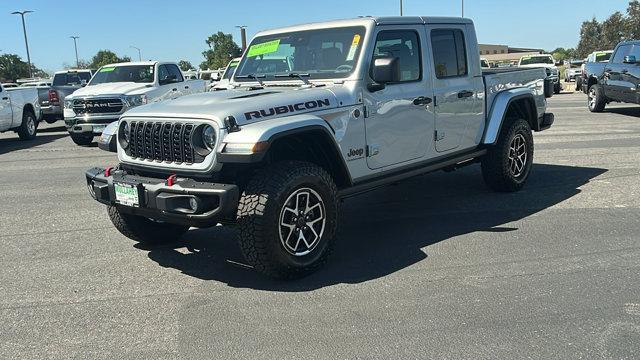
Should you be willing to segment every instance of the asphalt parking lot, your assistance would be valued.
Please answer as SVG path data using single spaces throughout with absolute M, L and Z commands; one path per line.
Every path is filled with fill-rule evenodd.
M 9 359 L 72 358 L 308 359 L 539 358 L 640 359 L 640 106 L 612 105 L 604 114 L 590 114 L 583 93 L 555 95 L 549 102 L 557 121 L 550 130 L 536 134 L 535 165 L 526 190 L 513 194 L 494 194 L 485 188 L 477 165 L 452 173 L 438 172 L 352 199 L 343 205 L 341 238 L 329 266 L 310 277 L 290 284 L 267 280 L 246 267 L 234 239 L 234 230 L 222 227 L 190 231 L 182 240 L 161 247 L 145 248 L 118 234 L 109 221 L 104 207 L 91 200 L 84 186 L 84 171 L 91 166 L 116 164 L 116 156 L 93 147 L 83 148 L 72 144 L 61 123 L 42 126 L 35 142 L 20 142 L 13 133 L 0 134 L 0 357 Z

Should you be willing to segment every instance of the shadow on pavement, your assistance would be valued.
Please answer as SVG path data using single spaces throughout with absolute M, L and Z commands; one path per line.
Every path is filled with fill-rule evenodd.
M 607 112 L 626 116 L 639 117 L 640 117 L 640 107 L 634 106 L 636 107 L 627 107 L 621 108 L 623 107 L 611 108 L 605 108 L 605 112 Z
M 21 150 L 45 144 L 56 140 L 65 137 L 69 137 L 66 131 L 63 133 L 50 133 L 48 128 L 44 131 L 38 130 L 36 137 L 32 140 L 25 140 L 23 141 L 19 139 L 17 133 L 14 138 L 8 138 L 0 139 L 0 155 L 14 151 Z
M 306 291 L 341 283 L 359 283 L 388 275 L 428 258 L 421 248 L 464 234 L 476 232 L 518 232 L 517 228 L 502 225 L 522 219 L 570 198 L 580 192 L 578 188 L 608 170 L 605 169 L 536 164 L 528 184 L 523 191 L 511 194 L 493 193 L 485 188 L 478 166 L 466 168 L 451 174 L 442 172 L 414 179 L 348 200 L 344 204 L 341 219 L 341 232 L 332 257 L 326 267 L 306 278 L 293 282 L 274 281 L 259 274 L 247 266 L 236 243 L 234 230 L 228 227 L 220 227 L 190 231 L 177 243 L 149 249 L 148 257 L 164 267 L 174 268 L 199 279 L 220 281 L 234 287 L 281 291 Z

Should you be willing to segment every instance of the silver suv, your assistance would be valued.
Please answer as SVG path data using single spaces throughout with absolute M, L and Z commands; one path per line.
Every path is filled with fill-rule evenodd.
M 324 263 L 335 241 L 340 200 L 404 179 L 441 169 L 450 170 L 480 162 L 487 186 L 498 191 L 517 191 L 523 187 L 531 171 L 533 159 L 533 131 L 542 131 L 553 124 L 553 115 L 546 112 L 546 94 L 550 97 L 554 89 L 543 68 L 482 72 L 474 27 L 469 19 L 418 17 L 365 18 L 303 25 L 257 33 L 241 60 L 228 90 L 193 95 L 166 102 L 141 106 L 121 116 L 117 133 L 119 166 L 87 170 L 86 177 L 89 192 L 96 200 L 108 206 L 108 213 L 115 227 L 127 237 L 146 243 L 176 240 L 191 227 L 207 227 L 230 223 L 238 225 L 240 246 L 249 264 L 267 275 L 279 278 L 296 278 L 312 272 Z

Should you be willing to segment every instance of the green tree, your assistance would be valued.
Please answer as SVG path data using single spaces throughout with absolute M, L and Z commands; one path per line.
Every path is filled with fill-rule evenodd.
M 583 22 L 581 28 L 580 35 L 580 39 L 576 51 L 578 56 L 583 58 L 592 52 L 597 50 L 601 48 L 602 44 L 602 25 L 593 16 L 592 20 Z
M 223 32 L 219 32 L 212 35 L 205 41 L 210 48 L 202 53 L 205 59 L 200 65 L 201 70 L 212 69 L 217 69 L 226 66 L 232 58 L 240 56 L 241 50 L 239 46 L 234 42 L 231 34 L 224 34 Z
M 606 20 L 602 24 L 602 41 L 600 49 L 601 50 L 613 49 L 618 43 L 626 39 L 628 35 L 626 29 L 628 21 L 622 13 L 616 11 Z
M 0 56 L 0 81 L 5 82 L 15 82 L 17 79 L 29 77 L 29 67 L 27 63 L 21 59 L 18 55 L 12 54 L 4 54 Z
M 570 60 L 576 57 L 576 53 L 575 49 L 571 48 L 567 49 L 560 47 L 550 52 L 553 56 L 555 60 L 561 62 L 565 60 Z
M 627 15 L 625 21 L 625 27 L 626 39 L 640 39 L 640 1 L 636 0 L 631 0 L 633 1 L 629 1 L 629 5 L 627 9 Z
M 109 64 L 115 63 L 126 62 L 131 61 L 130 57 L 126 56 L 122 57 L 123 58 L 118 57 L 115 53 L 109 50 L 100 50 L 92 59 L 89 65 L 89 68 L 96 69 L 100 68 L 102 66 Z
M 193 69 L 193 65 L 188 61 L 184 60 L 180 60 L 178 63 L 179 68 L 183 71 L 187 71 Z

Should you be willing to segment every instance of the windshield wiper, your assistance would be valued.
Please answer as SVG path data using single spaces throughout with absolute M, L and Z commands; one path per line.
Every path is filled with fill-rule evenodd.
M 256 80 L 260 85 L 264 87 L 264 83 L 259 79 L 267 77 L 265 76 L 267 75 L 257 75 L 252 73 L 250 74 L 244 75 L 240 75 L 236 76 L 236 78 L 241 79 L 243 78 L 252 79 Z
M 281 74 L 277 74 L 273 76 L 276 78 L 297 78 L 299 79 L 306 85 L 314 86 L 314 84 L 310 83 L 307 78 L 311 76 L 310 75 L 309 73 L 300 73 L 290 72 L 292 73 Z

